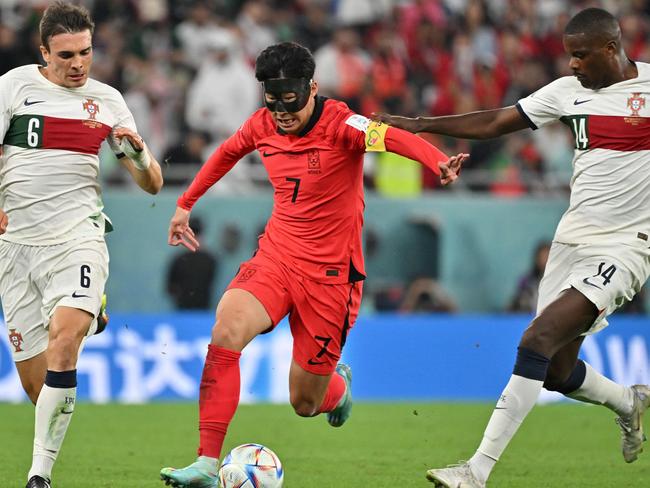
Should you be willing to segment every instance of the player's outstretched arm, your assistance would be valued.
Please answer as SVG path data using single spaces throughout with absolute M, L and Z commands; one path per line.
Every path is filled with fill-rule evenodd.
M 8 217 L 6 213 L 1 209 L 0 210 L 0 235 L 5 233 L 7 228 L 8 222 Z
M 162 187 L 163 183 L 161 168 L 159 164 L 139 135 L 128 128 L 121 127 L 115 129 L 113 133 L 114 137 L 119 141 L 120 147 L 125 156 L 120 158 L 120 162 L 126 167 L 134 180 L 141 188 L 149 193 L 154 194 L 158 193 Z
M 182 245 L 194 253 L 200 246 L 199 242 L 196 238 L 194 231 L 189 226 L 190 211 L 181 207 L 177 207 L 175 213 L 170 222 L 168 234 L 168 244 L 174 246 Z
M 462 165 L 469 156 L 469 154 L 461 153 L 450 158 L 440 150 L 420 137 L 398 128 L 375 122 L 369 128 L 378 134 L 384 133 L 383 139 L 385 146 L 385 150 L 398 154 L 413 160 L 418 161 L 429 168 L 440 177 L 440 181 L 444 185 L 450 184 L 458 178 Z M 369 150 L 378 149 L 370 146 Z M 382 138 L 375 138 L 379 141 Z
M 468 139 L 485 139 L 497 137 L 515 131 L 530 127 L 527 121 L 515 105 L 504 108 L 474 112 L 458 115 L 435 117 L 418 117 L 412 118 L 380 113 L 373 114 L 372 119 L 415 133 L 422 132 L 427 132 Z

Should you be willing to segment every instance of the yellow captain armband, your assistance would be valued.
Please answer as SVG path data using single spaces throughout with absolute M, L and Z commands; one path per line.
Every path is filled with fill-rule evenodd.
M 365 132 L 365 142 L 366 152 L 386 152 L 385 138 L 387 129 L 390 126 L 381 122 L 372 121 L 368 126 Z

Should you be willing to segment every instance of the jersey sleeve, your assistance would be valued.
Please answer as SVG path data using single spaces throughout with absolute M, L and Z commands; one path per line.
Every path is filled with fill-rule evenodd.
M 187 210 L 191 210 L 196 201 L 213 185 L 218 181 L 244 156 L 252 151 L 255 147 L 255 140 L 253 136 L 254 132 L 252 127 L 253 122 L 250 117 L 236 133 L 224 141 L 212 154 L 201 168 L 188 188 L 179 198 L 177 201 L 178 206 Z
M 113 134 L 113 130 L 119 127 L 125 127 L 137 133 L 137 126 L 134 118 L 124 99 L 120 93 L 115 90 L 111 106 L 111 108 L 115 113 L 115 117 L 116 121 L 110 134 L 107 141 L 112 150 L 118 157 L 122 157 L 123 154 L 119 146 L 119 143 Z
M 442 151 L 418 136 L 406 131 L 378 122 L 373 121 L 361 115 L 355 114 L 349 116 L 345 122 L 342 139 L 350 144 L 353 148 L 367 152 L 391 152 L 419 162 L 432 170 L 435 174 L 440 174 L 439 163 L 446 162 L 449 158 Z
M 7 74 L 0 77 L 0 145 L 2 145 L 6 133 L 9 128 L 12 116 L 12 96 L 13 92 L 12 87 L 12 80 L 10 79 L 10 75 Z
M 566 96 L 567 88 L 566 78 L 560 78 L 541 88 L 527 97 L 519 100 L 516 106 L 520 113 L 527 121 L 532 129 L 536 129 L 554 121 L 559 119 L 562 115 L 563 99 Z

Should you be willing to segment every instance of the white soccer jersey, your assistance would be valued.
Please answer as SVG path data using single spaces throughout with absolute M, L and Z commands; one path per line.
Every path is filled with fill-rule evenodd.
M 535 129 L 558 119 L 569 126 L 575 138 L 570 204 L 556 230 L 554 241 L 572 244 L 595 243 L 627 243 L 649 247 L 650 225 L 650 64 L 637 62 L 638 77 L 597 90 L 585 89 L 575 77 L 564 77 L 554 81 L 518 102 L 517 107 Z
M 117 143 L 111 135 L 113 128 L 120 126 L 136 130 L 135 122 L 120 93 L 106 84 L 90 79 L 83 87 L 67 88 L 52 83 L 41 74 L 37 65 L 27 65 L 12 70 L 0 77 L 0 142 L 3 152 L 0 162 L 0 207 L 8 214 L 9 224 L 6 232 L 0 239 L 23 244 L 44 245 L 61 243 L 82 235 L 94 234 L 104 235 L 103 206 L 98 178 L 100 145 L 106 138 L 115 153 L 120 153 Z

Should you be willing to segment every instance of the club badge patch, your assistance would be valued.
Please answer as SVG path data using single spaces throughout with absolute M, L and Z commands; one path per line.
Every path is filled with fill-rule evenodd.
M 9 329 L 9 339 L 11 343 L 14 347 L 15 348 L 15 352 L 22 352 L 23 350 L 21 347 L 23 340 L 22 335 L 19 333 L 14 329 Z
M 99 104 L 95 103 L 93 99 L 87 98 L 85 102 L 83 102 L 83 109 L 89 114 L 89 118 L 84 121 L 84 125 L 89 126 L 87 127 L 94 128 L 101 127 L 101 123 L 96 121 L 96 116 L 100 111 Z
M 639 93 L 633 93 L 631 97 L 627 101 L 627 106 L 632 110 L 631 117 L 638 117 L 641 109 L 645 107 L 646 103 L 645 97 L 644 97 Z
M 316 150 L 310 150 L 307 154 L 308 165 L 307 170 L 308 168 L 308 174 L 321 174 L 320 156 L 319 151 L 315 149 Z

